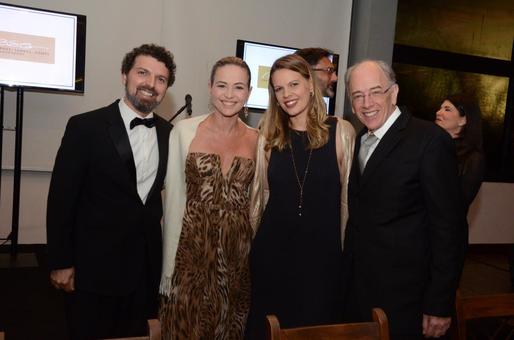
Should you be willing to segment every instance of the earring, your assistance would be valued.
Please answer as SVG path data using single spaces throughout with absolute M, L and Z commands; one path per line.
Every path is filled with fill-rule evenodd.
M 243 111 L 245 119 L 249 118 L 248 117 L 248 107 L 246 106 L 245 105 Z

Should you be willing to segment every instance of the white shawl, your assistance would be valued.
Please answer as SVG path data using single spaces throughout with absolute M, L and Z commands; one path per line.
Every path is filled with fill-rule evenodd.
M 185 170 L 186 160 L 190 145 L 196 134 L 197 129 L 200 123 L 206 119 L 209 115 L 201 115 L 178 122 L 172 130 L 169 139 L 169 154 L 167 166 L 167 173 L 165 181 L 163 243 L 163 264 L 160 288 L 160 293 L 167 296 L 170 296 L 171 280 L 175 266 L 175 260 L 178 247 L 186 204 L 186 198 L 187 190 L 186 185 Z

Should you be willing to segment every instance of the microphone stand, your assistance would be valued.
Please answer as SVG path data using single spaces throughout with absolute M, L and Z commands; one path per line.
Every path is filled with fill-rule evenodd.
M 186 104 L 180 108 L 168 121 L 170 123 L 181 113 L 187 108 L 188 104 Z

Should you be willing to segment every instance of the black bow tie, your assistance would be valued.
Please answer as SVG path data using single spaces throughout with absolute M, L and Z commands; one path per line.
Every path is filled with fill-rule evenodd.
M 147 128 L 151 128 L 155 126 L 155 118 L 146 118 L 144 119 L 136 117 L 130 123 L 130 128 L 131 130 L 135 127 L 139 125 L 143 125 L 147 127 Z

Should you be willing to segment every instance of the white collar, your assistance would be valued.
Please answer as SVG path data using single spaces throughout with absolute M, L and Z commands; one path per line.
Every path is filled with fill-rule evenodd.
M 394 123 L 401 114 L 401 112 L 397 105 L 395 109 L 393 112 L 387 119 L 382 126 L 374 131 L 373 133 L 379 140 L 383 138 L 383 137 L 389 129 Z

